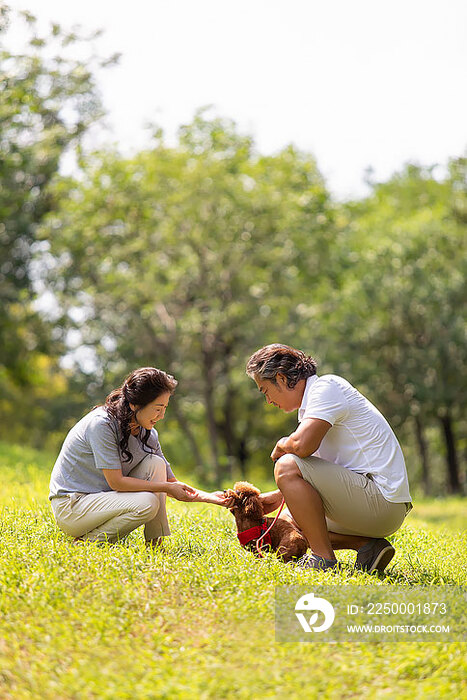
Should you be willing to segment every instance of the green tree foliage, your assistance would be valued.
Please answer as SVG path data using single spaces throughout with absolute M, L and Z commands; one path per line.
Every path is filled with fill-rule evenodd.
M 84 132 L 101 116 L 101 108 L 95 85 L 93 71 L 101 63 L 94 56 L 79 61 L 67 56 L 77 42 L 83 47 L 83 40 L 74 33 L 63 32 L 58 25 L 52 25 L 48 35 L 40 36 L 35 18 L 28 13 L 13 14 L 3 5 L 0 23 L 0 38 L 7 34 L 9 21 L 22 25 L 26 39 L 24 53 L 15 53 L 4 48 L 0 52 L 0 291 L 2 302 L 0 309 L 0 332 L 2 339 L 0 363 L 0 386 L 5 400 L 17 406 L 25 391 L 30 395 L 42 371 L 51 361 L 44 361 L 44 353 L 53 354 L 50 338 L 50 327 L 34 309 L 33 303 L 35 296 L 32 256 L 38 245 L 36 236 L 37 228 L 44 216 L 56 206 L 48 186 L 58 171 L 63 154 L 79 144 Z
M 107 377 L 120 377 L 128 369 L 141 364 L 157 364 L 174 373 L 182 381 L 173 408 L 196 462 L 209 462 L 220 477 L 225 467 L 240 466 L 244 470 L 249 457 L 268 433 L 258 412 L 258 398 L 243 372 L 247 356 L 264 342 L 294 340 L 294 333 L 313 300 L 313 292 L 333 238 L 332 211 L 327 191 L 313 159 L 290 147 L 275 156 L 263 157 L 255 153 L 250 139 L 239 134 L 232 123 L 197 115 L 193 122 L 181 129 L 177 147 L 167 147 L 161 135 L 154 149 L 127 161 L 114 154 L 96 154 L 88 162 L 79 182 L 62 183 L 61 208 L 50 220 L 44 235 L 50 241 L 55 264 L 49 276 L 67 316 L 65 328 L 77 317 L 83 343 L 94 347 Z M 304 296 L 299 280 L 306 275 L 308 287 Z
M 455 447 L 454 428 L 464 420 L 463 407 L 465 384 L 466 219 L 465 158 L 450 162 L 448 177 L 441 181 L 434 179 L 431 169 L 410 165 L 387 182 L 375 186 L 372 196 L 366 200 L 349 206 L 345 242 L 340 248 L 342 263 L 342 283 L 324 323 L 332 338 L 344 338 L 345 355 L 330 343 L 329 353 L 333 365 L 367 387 L 370 394 L 397 426 L 412 418 L 424 466 L 425 486 L 429 488 L 428 465 L 423 433 L 425 427 L 437 420 L 442 427 L 446 445 L 448 484 L 450 491 L 460 491 L 459 459 Z
M 180 130 L 177 143 L 170 146 L 161 132 L 155 132 L 153 147 L 128 159 L 111 150 L 86 153 L 81 138 L 103 113 L 96 88 L 96 71 L 105 64 L 94 55 L 76 61 L 75 48 L 88 43 L 53 24 L 47 36 L 39 36 L 34 17 L 24 12 L 29 40 L 23 53 L 0 51 L 0 288 L 1 296 L 0 406 L 4 435 L 30 442 L 63 433 L 68 417 L 87 409 L 136 366 L 155 363 L 181 380 L 164 427 L 164 444 L 174 458 L 216 480 L 258 465 L 267 465 L 272 442 L 292 428 L 295 421 L 264 405 L 243 370 L 249 354 L 269 341 L 290 343 L 318 356 L 322 370 L 343 374 L 372 399 L 402 436 L 419 448 L 422 480 L 427 491 L 435 483 L 431 455 L 442 443 L 446 459 L 447 486 L 452 492 L 462 490 L 462 431 L 466 423 L 461 403 L 465 394 L 465 255 L 467 213 L 466 158 L 452 159 L 446 177 L 436 179 L 433 169 L 410 165 L 384 183 L 374 184 L 369 198 L 341 205 L 332 202 L 313 157 L 291 146 L 272 156 L 258 154 L 251 139 L 226 120 L 207 118 L 203 111 Z M 39 314 L 33 301 L 44 288 L 54 292 L 57 308 L 56 319 Z M 77 174 L 66 178 L 58 174 L 63 155 L 75 149 Z M 73 370 L 60 370 L 57 360 L 64 353 L 78 361 Z M 0 10 L 0 35 L 5 35 L 9 12 Z

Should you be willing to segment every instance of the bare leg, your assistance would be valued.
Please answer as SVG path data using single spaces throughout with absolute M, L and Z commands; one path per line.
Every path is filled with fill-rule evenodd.
M 294 519 L 313 552 L 329 560 L 336 560 L 327 528 L 322 500 L 318 492 L 307 482 L 303 478 L 294 459 L 286 455 L 276 462 L 274 473 L 276 482 L 285 499 Z
M 353 549 L 357 551 L 368 542 L 371 538 L 357 535 L 349 535 L 328 531 L 329 539 L 334 550 L 339 549 Z M 294 527 L 301 532 L 300 528 L 294 519 L 289 514 L 285 513 L 280 515 L 281 518 L 293 524 Z
M 370 541 L 370 538 L 361 536 L 336 533 L 329 531 L 329 536 L 333 549 L 352 549 L 356 551 Z

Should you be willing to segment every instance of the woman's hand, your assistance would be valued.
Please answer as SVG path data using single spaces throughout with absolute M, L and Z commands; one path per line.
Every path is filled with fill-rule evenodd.
M 217 491 L 209 493 L 204 491 L 198 490 L 198 494 L 194 500 L 198 502 L 202 502 L 207 503 L 214 504 L 225 507 L 229 507 L 229 505 L 232 500 L 231 498 L 225 495 L 223 491 Z
M 180 501 L 192 501 L 197 500 L 198 491 L 192 487 L 182 482 L 179 481 L 167 482 L 167 495 L 168 495 Z

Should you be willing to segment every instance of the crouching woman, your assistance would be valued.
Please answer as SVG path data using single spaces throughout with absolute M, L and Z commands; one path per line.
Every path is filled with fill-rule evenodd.
M 55 519 L 61 530 L 79 540 L 115 542 L 143 524 L 146 543 L 154 545 L 170 534 L 166 510 L 166 495 L 181 501 L 192 502 L 196 501 L 226 505 L 226 499 L 219 493 L 207 494 L 177 480 L 162 451 L 154 425 L 163 418 L 177 381 L 170 375 L 159 369 L 150 367 L 136 369 L 125 380 L 122 386 L 110 393 L 104 405 L 95 407 L 76 424 L 67 435 L 52 472 L 49 497 Z

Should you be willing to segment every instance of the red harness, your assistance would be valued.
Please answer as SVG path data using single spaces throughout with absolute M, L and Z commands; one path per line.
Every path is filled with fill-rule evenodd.
M 265 542 L 272 547 L 271 537 L 269 533 L 272 528 L 276 523 L 285 504 L 285 500 L 283 497 L 279 510 L 270 526 L 268 527 L 266 518 L 263 518 L 261 526 L 256 526 L 245 531 L 236 534 L 241 544 L 244 548 L 251 540 L 256 540 L 256 550 L 260 558 L 262 558 L 261 548 Z M 259 543 L 263 541 L 261 545 Z
M 262 545 L 265 544 L 272 545 L 271 537 L 269 533 L 265 534 L 268 530 L 268 526 L 266 518 L 264 518 L 261 525 L 250 528 L 244 531 L 237 534 L 240 544 L 244 547 L 249 543 L 254 540 L 256 540 L 265 535 L 262 539 Z

